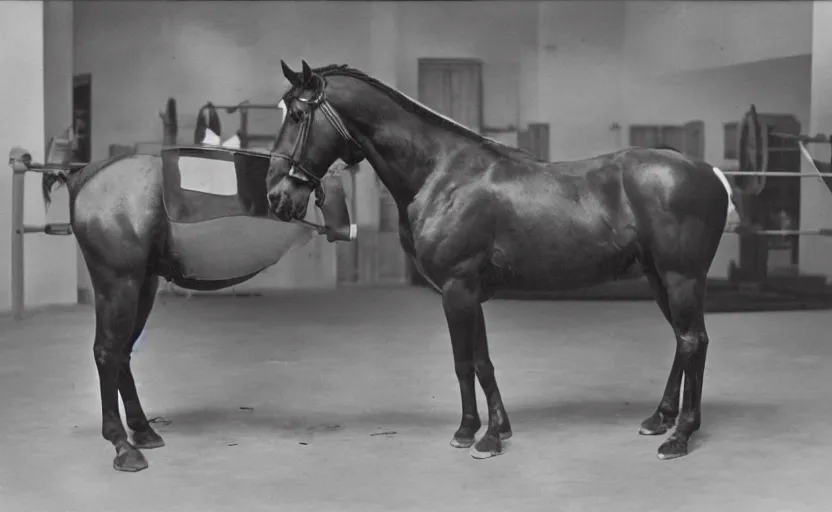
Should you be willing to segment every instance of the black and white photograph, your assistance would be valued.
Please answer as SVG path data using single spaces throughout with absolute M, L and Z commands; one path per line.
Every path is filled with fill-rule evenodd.
M 0 177 L 0 512 L 828 512 L 832 440 L 832 0 L 0 0 L 0 151 L 9 155 Z

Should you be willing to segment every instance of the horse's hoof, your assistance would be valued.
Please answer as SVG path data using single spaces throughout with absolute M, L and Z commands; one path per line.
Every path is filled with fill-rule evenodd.
M 469 448 L 469 454 L 476 459 L 485 459 L 497 456 L 503 453 L 502 443 L 499 437 L 492 435 L 486 435 Z
M 148 464 L 143 454 L 136 448 L 131 447 L 118 453 L 113 462 L 113 466 L 115 470 L 127 472 L 137 472 L 147 468 Z
M 688 454 L 688 442 L 686 438 L 673 435 L 659 447 L 657 457 L 661 460 L 668 460 L 684 456 Z
M 667 432 L 667 427 L 660 427 L 656 429 L 649 428 L 643 425 L 638 430 L 639 435 L 650 436 L 661 435 Z
M 647 435 L 651 436 L 664 434 L 675 425 L 675 419 L 667 418 L 663 417 L 660 413 L 656 413 L 643 421 L 640 426 L 639 433 L 641 435 Z
M 477 422 L 469 425 L 463 418 L 463 422 L 454 434 L 450 442 L 450 445 L 455 448 L 467 448 L 474 444 L 475 438 L 475 433 L 479 430 L 481 425 Z
M 150 449 L 159 448 L 165 446 L 165 442 L 152 428 L 148 427 L 146 430 L 134 432 L 134 447 L 141 449 Z
M 450 445 L 455 448 L 468 448 L 474 444 L 474 437 L 467 438 L 454 436 L 450 441 Z

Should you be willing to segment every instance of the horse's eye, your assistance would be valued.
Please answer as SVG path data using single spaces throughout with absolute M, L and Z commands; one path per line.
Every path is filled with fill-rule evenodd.
M 303 117 L 303 113 L 297 110 L 293 110 L 295 111 L 290 112 L 289 116 L 291 117 L 293 121 L 297 122 L 301 121 Z

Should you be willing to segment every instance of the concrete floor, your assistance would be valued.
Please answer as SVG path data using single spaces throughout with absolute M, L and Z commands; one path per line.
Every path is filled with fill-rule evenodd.
M 689 457 L 663 462 L 655 457 L 662 438 L 637 436 L 638 423 L 656 407 L 673 354 L 672 333 L 652 303 L 491 302 L 485 305 L 492 355 L 515 435 L 503 456 L 481 462 L 447 445 L 461 412 L 446 326 L 437 295 L 424 290 L 395 289 L 305 293 L 269 297 L 184 299 L 161 296 L 134 359 L 134 371 L 147 413 L 170 422 L 156 425 L 168 446 L 145 452 L 151 467 L 138 474 L 122 474 L 111 469 L 113 450 L 100 436 L 100 411 L 97 378 L 92 356 L 93 316 L 90 306 L 33 313 L 23 322 L 0 318 L 0 510 L 17 512 L 336 511 L 489 511 L 493 510 L 548 511 L 816 511 L 828 509 L 832 370 L 832 314 L 821 312 L 709 315 L 711 339 L 705 386 L 703 428 Z

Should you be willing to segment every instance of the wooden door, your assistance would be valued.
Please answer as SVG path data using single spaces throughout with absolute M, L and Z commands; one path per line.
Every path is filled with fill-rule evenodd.
M 75 138 L 73 160 L 76 162 L 89 162 L 91 159 L 91 74 L 87 73 L 73 76 L 73 130 Z
M 689 156 L 700 160 L 704 159 L 704 122 L 700 120 L 692 121 L 683 125 L 684 139 L 682 151 Z
M 480 61 L 469 59 L 420 59 L 419 64 L 418 87 L 419 87 L 418 100 L 439 113 L 452 119 L 477 132 L 482 131 L 482 66 Z
M 527 151 L 538 158 L 545 161 L 549 161 L 549 144 L 550 140 L 549 127 L 549 123 L 529 123 L 527 130 L 519 131 L 517 135 L 517 146 L 521 149 Z

